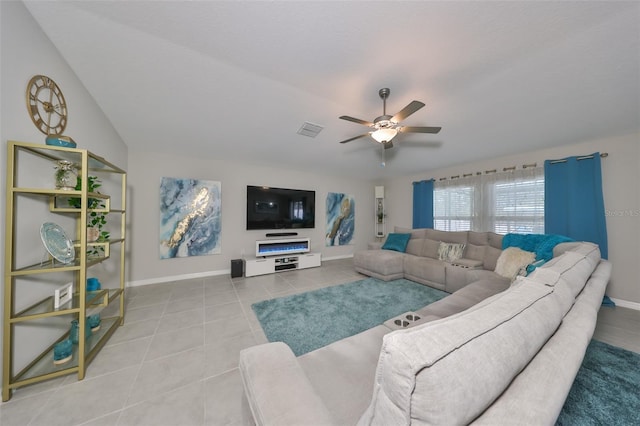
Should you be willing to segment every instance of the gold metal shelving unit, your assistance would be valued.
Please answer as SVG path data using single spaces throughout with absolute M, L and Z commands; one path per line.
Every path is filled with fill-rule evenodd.
M 15 388 L 69 374 L 77 374 L 78 380 L 83 380 L 88 365 L 124 320 L 125 239 L 126 223 L 126 172 L 103 158 L 83 149 L 60 147 L 22 142 L 8 141 L 7 170 L 4 288 L 3 355 L 2 401 L 9 400 Z M 23 262 L 19 257 L 16 247 L 19 241 L 23 241 L 25 223 L 17 223 L 20 214 L 18 203 L 20 197 L 41 201 L 51 216 L 60 215 L 71 218 L 75 223 L 75 259 L 66 265 L 51 258 L 38 262 Z M 56 343 L 68 338 L 69 329 L 53 337 L 54 343 L 43 343 L 40 354 L 19 370 L 15 371 L 16 350 L 16 326 L 36 320 L 50 321 L 59 317 L 78 320 L 78 336 L 85 336 L 87 313 L 109 306 L 114 303 L 119 303 L 116 315 L 102 319 L 100 329 L 85 340 L 81 338 L 74 347 L 72 361 L 57 366 L 53 362 L 53 349 Z M 20 186 L 25 167 L 19 169 L 31 156 L 52 166 L 59 160 L 71 161 L 78 166 L 78 175 L 85 183 L 90 175 L 107 176 L 121 183 L 118 208 L 111 208 L 112 196 L 88 192 L 85 184 L 81 190 L 68 191 L 50 188 L 43 188 L 37 185 Z M 55 309 L 53 293 L 27 306 L 17 306 L 17 291 L 28 291 L 29 282 L 16 284 L 19 279 L 37 278 L 41 282 L 62 273 L 71 274 L 75 292 L 71 300 Z M 110 260 L 116 263 L 118 287 L 87 292 L 85 284 L 88 274 L 88 269 L 111 258 L 111 248 L 118 246 L 119 258 Z M 87 242 L 88 215 L 91 211 L 110 213 L 110 218 L 119 216 L 120 235 L 107 241 Z M 61 201 L 70 196 L 81 199 L 81 208 L 64 207 Z M 103 200 L 104 207 L 92 210 L 88 208 L 90 198 Z M 87 253 L 93 248 L 100 248 L 97 255 Z M 31 229 L 39 227 L 39 223 L 34 223 Z M 41 174 L 47 172 L 33 170 Z

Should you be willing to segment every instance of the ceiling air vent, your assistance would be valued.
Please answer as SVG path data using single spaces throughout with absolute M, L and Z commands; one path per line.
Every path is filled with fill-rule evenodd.
M 298 134 L 314 138 L 322 131 L 323 127 L 317 124 L 315 124 L 308 122 L 304 122 L 304 123 L 297 132 Z

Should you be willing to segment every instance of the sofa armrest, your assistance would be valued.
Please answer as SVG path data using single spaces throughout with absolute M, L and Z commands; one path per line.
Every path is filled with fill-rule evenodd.
M 372 242 L 368 243 L 368 249 L 370 250 L 374 250 L 381 249 L 384 243 L 380 242 Z
M 239 369 L 243 384 L 247 401 L 256 425 L 302 425 L 306 424 L 323 425 L 334 424 L 330 414 L 308 379 L 290 348 L 282 342 L 275 342 L 256 346 L 245 349 L 240 352 Z

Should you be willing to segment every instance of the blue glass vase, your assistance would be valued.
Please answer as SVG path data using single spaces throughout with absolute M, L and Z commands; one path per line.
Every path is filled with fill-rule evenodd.
M 101 321 L 100 314 L 95 314 L 88 317 L 87 318 L 87 326 L 90 330 L 92 333 L 98 331 L 100 328 Z
M 69 338 L 73 344 L 78 344 L 79 338 L 79 325 L 78 320 L 75 320 L 71 321 L 71 327 L 69 335 Z M 87 325 L 89 324 L 85 324 L 85 339 L 91 336 L 91 328 Z
M 101 289 L 101 284 L 97 278 L 93 277 L 89 278 L 87 278 L 86 283 L 86 287 L 87 291 L 96 291 Z
M 71 360 L 73 356 L 72 351 L 73 345 L 71 339 L 66 339 L 54 345 L 53 363 L 57 365 L 66 363 Z

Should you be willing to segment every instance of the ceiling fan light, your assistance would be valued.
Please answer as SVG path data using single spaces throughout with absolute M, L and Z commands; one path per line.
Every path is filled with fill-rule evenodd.
M 371 135 L 378 143 L 388 142 L 392 140 L 398 133 L 397 129 L 393 128 L 382 128 L 373 132 Z

